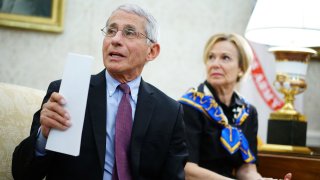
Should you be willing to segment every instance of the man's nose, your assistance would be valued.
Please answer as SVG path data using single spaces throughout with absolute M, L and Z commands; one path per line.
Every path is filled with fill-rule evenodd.
M 115 35 L 111 38 L 111 41 L 113 44 L 121 42 L 122 38 L 124 38 L 122 34 L 122 31 L 117 31 Z

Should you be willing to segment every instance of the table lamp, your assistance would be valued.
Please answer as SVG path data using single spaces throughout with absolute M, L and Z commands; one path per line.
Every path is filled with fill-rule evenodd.
M 258 0 L 250 19 L 244 36 L 250 41 L 271 46 L 269 50 L 274 54 L 276 61 L 276 79 L 273 84 L 277 90 L 284 95 L 284 105 L 281 109 L 271 113 L 268 124 L 267 144 L 284 145 L 289 147 L 288 152 L 297 149 L 309 153 L 308 148 L 305 148 L 306 142 L 307 121 L 305 116 L 299 112 L 294 107 L 294 96 L 306 90 L 307 86 L 306 77 L 308 62 L 311 56 L 317 52 L 309 47 L 316 47 L 320 45 L 320 13 L 319 9 L 320 5 L 320 0 Z

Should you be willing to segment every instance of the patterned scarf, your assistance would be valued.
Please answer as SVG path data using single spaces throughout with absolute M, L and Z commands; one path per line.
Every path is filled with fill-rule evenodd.
M 250 105 L 246 101 L 243 97 L 240 97 L 241 101 L 244 103 L 238 114 L 235 119 L 235 127 L 231 126 L 228 122 L 228 120 L 222 109 L 218 104 L 212 95 L 206 95 L 202 92 L 198 92 L 194 89 L 192 89 L 184 95 L 179 99 L 179 102 L 193 107 L 205 114 L 209 118 L 213 120 L 219 124 L 223 127 L 221 134 L 220 140 L 223 147 L 231 154 L 233 154 L 239 150 L 240 150 L 243 160 L 247 163 L 253 163 L 255 160 L 255 158 L 251 151 L 247 140 L 241 129 L 237 128 L 239 126 L 246 120 L 249 114 Z

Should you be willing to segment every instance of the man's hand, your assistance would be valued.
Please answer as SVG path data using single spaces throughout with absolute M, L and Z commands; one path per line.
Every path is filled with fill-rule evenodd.
M 47 138 L 51 128 L 53 128 L 61 130 L 66 130 L 71 125 L 70 118 L 69 114 L 67 112 L 63 107 L 63 105 L 67 103 L 66 102 L 64 98 L 59 94 L 55 92 L 53 93 L 52 93 L 49 100 L 43 106 L 42 110 L 40 114 L 40 119 L 41 129 L 43 136 Z

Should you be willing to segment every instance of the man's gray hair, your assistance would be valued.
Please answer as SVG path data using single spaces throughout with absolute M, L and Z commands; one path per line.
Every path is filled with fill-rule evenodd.
M 158 27 L 156 19 L 147 11 L 144 9 L 143 9 L 137 5 L 133 4 L 125 4 L 121 5 L 116 9 L 112 12 L 112 14 L 119 10 L 126 11 L 124 12 L 131 13 L 137 15 L 146 19 L 145 32 L 147 37 L 151 39 L 153 42 L 157 42 L 158 40 Z M 150 43 L 150 41 L 151 40 L 147 39 L 148 43 Z M 109 19 L 108 19 L 107 24 L 108 26 L 109 20 Z

